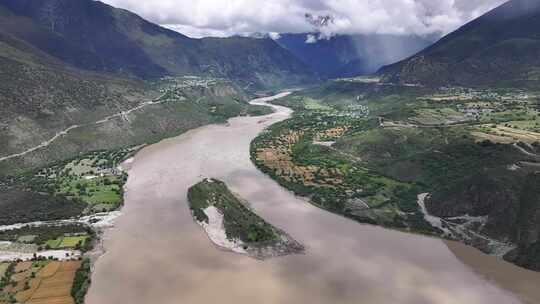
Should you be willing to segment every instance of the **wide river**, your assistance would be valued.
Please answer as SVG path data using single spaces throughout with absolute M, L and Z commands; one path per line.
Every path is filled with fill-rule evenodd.
M 254 167 L 250 160 L 249 147 L 251 140 L 266 127 L 290 116 L 291 112 L 288 108 L 274 106 L 276 113 L 263 117 L 243 117 L 231 119 L 227 125 L 206 126 L 148 147 L 139 152 L 130 166 L 123 215 L 117 220 L 115 228 L 106 232 L 103 242 L 107 253 L 96 263 L 86 304 L 179 304 L 309 303 L 422 304 L 434 303 L 449 304 L 498 304 L 521 303 L 518 296 L 530 303 L 540 303 L 533 291 L 540 288 L 540 276 L 492 259 L 489 267 L 477 267 L 483 259 L 467 258 L 475 254 L 472 250 L 455 247 L 463 262 L 441 240 L 360 224 L 317 208 L 290 193 Z M 226 182 L 232 190 L 250 202 L 255 211 L 272 224 L 284 230 L 307 247 L 306 254 L 261 261 L 219 250 L 211 243 L 200 226 L 194 223 L 187 205 L 186 190 L 205 177 L 217 178 Z M 491 274 L 500 270 L 499 277 L 511 276 L 508 281 L 526 291 L 508 286 L 514 293 L 501 289 L 487 279 L 499 280 Z M 259 104 L 279 96 L 253 101 Z

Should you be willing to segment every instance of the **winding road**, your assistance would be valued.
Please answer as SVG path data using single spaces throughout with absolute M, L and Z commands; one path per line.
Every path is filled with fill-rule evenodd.
M 161 98 L 166 95 L 164 93 L 163 95 L 151 101 L 144 102 L 130 109 L 113 114 L 95 122 L 93 122 L 81 125 L 73 125 L 59 132 L 49 140 L 45 141 L 38 145 L 28 149 L 22 152 L 0 157 L 0 162 L 23 156 L 41 149 L 45 148 L 61 137 L 65 136 L 71 131 L 78 128 L 83 127 L 102 124 L 116 118 L 121 117 L 129 121 L 128 115 L 135 111 L 142 109 L 147 106 L 159 104 L 165 102 L 165 100 L 161 100 Z

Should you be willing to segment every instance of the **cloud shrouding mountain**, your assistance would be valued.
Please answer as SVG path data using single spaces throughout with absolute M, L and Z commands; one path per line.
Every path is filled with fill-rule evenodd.
M 308 32 L 314 30 L 313 25 L 306 21 L 306 14 L 317 16 L 332 16 L 333 20 L 322 31 L 324 35 L 368 33 L 403 34 L 445 34 L 454 30 L 468 21 L 505 2 L 505 0 L 342 0 L 274 0 L 270 1 L 248 0 L 160 0 L 147 1 L 132 0 L 104 0 L 106 3 L 133 11 L 152 21 L 172 28 L 193 37 L 210 36 L 226 36 L 259 32 Z

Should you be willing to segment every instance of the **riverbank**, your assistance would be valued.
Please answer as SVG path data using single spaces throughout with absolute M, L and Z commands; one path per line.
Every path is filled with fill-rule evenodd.
M 121 215 L 121 211 L 112 211 L 114 212 L 102 213 L 65 220 L 24 223 L 0 226 L 0 232 L 23 230 L 24 229 L 36 229 L 52 227 L 60 227 L 72 225 L 81 225 L 81 227 L 87 227 L 93 231 L 94 235 L 91 239 L 93 249 L 88 252 L 82 252 L 78 249 L 42 249 L 41 246 L 26 243 L 8 242 L 0 242 L 0 262 L 11 262 L 20 260 L 24 261 L 28 261 L 41 258 L 51 258 L 57 260 L 75 260 L 87 255 L 94 262 L 104 253 L 101 236 L 106 230 L 114 227 L 115 220 Z
M 0 218 L 1 222 L 7 224 L 0 227 L 0 265 L 13 269 L 0 276 L 5 284 L 0 284 L 0 303 L 4 299 L 9 299 L 9 304 L 15 300 L 19 303 L 31 303 L 35 299 L 42 301 L 59 301 L 63 303 L 82 302 L 88 286 L 91 263 L 89 257 L 95 262 L 104 252 L 101 238 L 104 231 L 114 226 L 114 221 L 122 214 L 118 210 L 123 204 L 123 188 L 128 177 L 119 164 L 137 151 L 139 146 L 115 151 L 99 151 L 90 153 L 71 160 L 53 163 L 46 167 L 22 175 L 3 179 L 1 185 L 3 190 L 22 194 L 23 199 L 15 196 L 12 201 L 2 202 L 5 212 Z M 24 195 L 37 196 L 34 202 L 24 202 Z M 63 212 L 65 208 L 74 205 L 80 207 L 69 213 Z M 61 202 L 55 206 L 47 204 L 48 198 Z M 51 293 L 50 281 L 62 290 L 56 289 Z M 17 223 L 18 220 L 32 220 L 36 221 Z
M 477 249 L 459 242 L 450 241 L 446 241 L 447 246 L 456 256 L 459 260 L 472 269 L 476 273 L 490 282 L 514 293 L 526 304 L 535 304 L 540 303 L 540 289 L 538 288 L 540 280 L 540 273 L 522 268 L 516 266 L 503 260 L 499 257 L 487 255 Z
M 347 216 L 359 221 L 380 225 L 399 228 L 403 230 L 411 229 L 416 232 L 427 232 L 431 235 L 439 234 L 443 237 L 460 240 L 490 253 L 495 256 L 480 254 L 472 247 L 468 247 L 462 244 L 462 253 L 455 255 L 487 280 L 501 287 L 516 293 L 525 303 L 538 303 L 538 293 L 527 283 L 530 278 L 535 282 L 540 282 L 540 273 L 529 271 L 507 263 L 502 260 L 503 256 L 517 247 L 510 243 L 505 243 L 475 232 L 469 227 L 486 222 L 487 217 L 475 217 L 467 216 L 452 218 L 456 223 L 452 223 L 431 214 L 427 211 L 425 201 L 430 196 L 427 192 L 414 197 L 415 204 L 411 206 L 411 210 L 418 210 L 421 217 L 436 230 L 423 229 L 419 230 L 414 227 L 402 229 L 394 222 L 390 224 L 380 223 L 375 219 L 356 217 L 363 212 L 368 212 L 377 208 L 377 204 L 369 206 L 364 199 L 358 199 L 351 203 L 362 205 L 352 209 L 352 204 L 346 206 L 350 210 Z M 334 189 L 331 182 L 324 182 L 324 178 L 310 176 L 310 172 L 321 172 L 313 166 L 321 166 L 331 172 L 331 168 L 324 167 L 330 162 L 331 167 L 343 172 L 339 157 L 333 155 L 328 157 L 332 149 L 308 148 L 301 145 L 303 136 L 310 138 L 328 134 L 320 130 L 331 130 L 334 135 L 337 129 L 324 119 L 306 119 L 301 115 L 300 119 L 281 123 L 285 130 L 290 125 L 293 131 L 283 132 L 286 136 L 274 141 L 285 147 L 280 149 L 275 146 L 262 145 L 261 142 L 279 134 L 280 128 L 274 126 L 258 137 L 252 147 L 252 158 L 257 166 L 286 188 L 298 194 L 302 194 L 316 199 L 314 205 L 341 214 L 324 203 L 333 189 L 320 191 L 327 196 L 319 200 L 317 190 L 307 190 L 297 185 L 300 179 L 304 185 L 313 186 L 323 185 Z M 498 266 L 496 273 L 489 273 L 482 264 L 480 259 L 462 259 L 462 255 L 482 256 L 493 264 Z M 512 283 L 506 278 L 505 273 L 512 268 Z M 392 183 L 385 183 L 380 187 L 393 188 Z M 362 196 L 369 196 L 366 192 L 364 185 L 362 189 Z M 375 173 L 366 171 L 361 174 L 373 175 Z M 294 165 L 293 160 L 303 165 Z M 310 164 L 310 157 L 316 160 Z M 454 253 L 455 246 L 450 248 Z M 297 129 L 302 131 L 293 133 Z M 322 129 L 316 126 L 323 125 Z M 327 157 L 325 161 L 323 154 Z M 327 114 L 322 116 L 332 116 Z
M 104 242 L 107 253 L 96 263 L 87 300 L 88 304 L 103 304 L 123 302 L 140 303 L 180 301 L 187 303 L 242 303 L 252 301 L 263 303 L 352 303 L 361 298 L 372 303 L 393 303 L 416 304 L 420 302 L 459 304 L 463 303 L 490 304 L 521 303 L 513 295 L 486 282 L 461 263 L 440 240 L 363 225 L 317 208 L 287 191 L 255 168 L 250 159 L 249 144 L 264 128 L 290 117 L 291 111 L 283 107 L 272 106 L 277 112 L 261 118 L 252 117 L 232 118 L 227 125 L 211 125 L 190 131 L 182 135 L 145 148 L 136 155 L 126 187 L 125 206 L 115 228 L 105 233 Z M 284 230 L 306 247 L 306 255 L 292 255 L 260 262 L 249 257 L 215 249 L 205 233 L 193 219 L 188 207 L 186 192 L 205 176 L 212 176 L 225 182 L 233 193 L 237 193 L 249 202 L 254 211 L 267 222 Z M 167 277 L 167 284 L 159 284 L 154 278 Z

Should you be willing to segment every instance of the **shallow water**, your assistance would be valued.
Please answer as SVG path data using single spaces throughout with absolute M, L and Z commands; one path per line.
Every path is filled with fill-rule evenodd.
M 449 249 L 463 262 L 473 268 L 475 272 L 489 280 L 520 296 L 520 299 L 525 303 L 532 304 L 536 304 L 540 303 L 540 272 L 533 271 L 518 267 L 510 263 L 503 261 L 496 257 L 492 256 L 488 256 L 476 249 L 457 242 L 447 242 Z
M 87 300 L 87 304 L 130 303 L 222 303 L 382 303 L 501 304 L 520 303 L 512 294 L 496 287 L 479 276 L 457 259 L 443 241 L 360 224 L 319 209 L 296 197 L 256 169 L 249 159 L 249 143 L 263 128 L 288 117 L 291 111 L 282 107 L 276 107 L 277 113 L 263 117 L 246 117 L 231 119 L 228 125 L 215 125 L 203 127 L 143 149 L 136 157 L 129 172 L 125 206 L 115 228 L 106 233 L 104 243 L 107 253 L 97 262 Z M 186 194 L 188 188 L 205 177 L 217 178 L 226 182 L 233 191 L 249 201 L 256 212 L 272 224 L 284 230 L 307 247 L 307 254 L 272 259 L 263 262 L 244 256 L 219 250 L 212 245 L 202 228 L 193 221 L 188 208 Z

